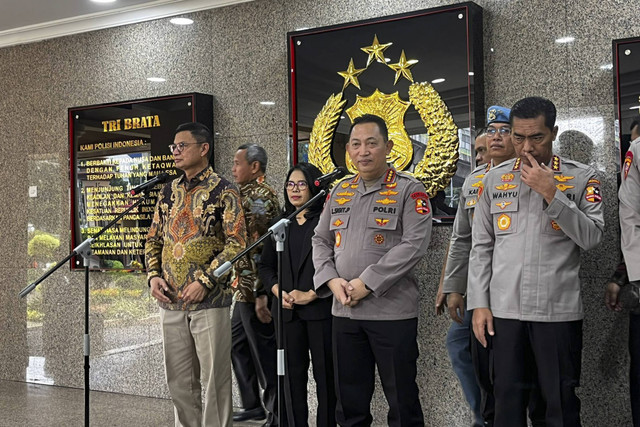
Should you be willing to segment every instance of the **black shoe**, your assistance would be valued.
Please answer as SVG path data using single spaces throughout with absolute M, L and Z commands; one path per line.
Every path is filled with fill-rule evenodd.
M 233 421 L 237 421 L 237 422 L 249 420 L 260 420 L 265 418 L 265 410 L 261 407 L 256 407 L 256 408 L 244 410 L 239 412 L 234 412 L 233 417 Z

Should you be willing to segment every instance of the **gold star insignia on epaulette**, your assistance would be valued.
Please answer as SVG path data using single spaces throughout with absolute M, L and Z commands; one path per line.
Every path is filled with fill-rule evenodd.
M 560 182 L 565 182 L 574 179 L 574 176 L 565 176 L 561 174 L 559 175 L 554 175 L 554 179 L 555 179 Z
M 560 183 L 555 186 L 562 192 L 564 192 L 568 189 L 571 189 L 575 187 L 576 186 L 570 185 L 568 185 Z
M 380 203 L 384 205 L 393 204 L 397 203 L 397 201 L 395 200 L 390 199 L 387 197 L 384 198 L 386 199 L 382 199 L 376 200 L 376 203 Z
M 377 38 L 377 35 L 374 35 L 372 46 L 362 47 L 361 50 L 368 54 L 367 67 L 373 62 L 374 58 L 381 63 L 386 63 L 383 53 L 387 48 L 394 43 L 390 43 L 380 44 Z
M 552 170 L 557 171 L 561 170 L 560 169 L 560 158 L 556 155 L 554 155 L 552 161 Z
M 334 200 L 340 205 L 342 205 L 346 203 L 351 201 L 353 199 L 347 198 L 339 198 Z
M 360 69 L 356 69 L 353 64 L 353 60 L 351 57 L 348 67 L 346 71 L 337 72 L 340 76 L 344 78 L 343 90 L 350 84 L 352 84 L 359 89 L 360 89 L 359 83 L 357 77 L 359 75 L 367 68 Z
M 387 64 L 390 68 L 396 72 L 395 76 L 394 85 L 396 84 L 398 79 L 402 76 L 408 80 L 413 83 L 413 78 L 409 68 L 416 64 L 419 61 L 414 59 L 410 60 L 407 60 L 403 49 L 400 58 L 398 62 L 394 64 Z

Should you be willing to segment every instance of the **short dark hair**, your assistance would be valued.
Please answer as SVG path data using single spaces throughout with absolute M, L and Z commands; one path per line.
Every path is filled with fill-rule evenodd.
M 254 143 L 248 143 L 242 145 L 238 147 L 238 151 L 241 150 L 246 150 L 245 154 L 247 162 L 251 165 L 253 162 L 258 161 L 260 166 L 260 170 L 264 173 L 266 173 L 267 162 L 268 160 L 267 154 L 264 148 Z
M 284 201 L 285 201 L 283 213 L 285 217 L 293 213 L 297 208 L 293 206 L 289 200 L 286 186 L 286 182 L 288 182 L 292 173 L 297 170 L 301 171 L 305 177 L 310 193 L 310 197 L 313 197 L 319 193 L 321 189 L 327 189 L 324 187 L 316 187 L 315 182 L 322 174 L 320 170 L 313 164 L 305 162 L 299 162 L 290 169 L 287 174 L 284 187 Z M 305 217 L 310 218 L 319 215 L 323 208 L 325 200 L 321 197 L 309 207 Z
M 202 143 L 209 143 L 209 150 L 207 154 L 209 159 L 211 159 L 213 148 L 213 137 L 211 132 L 208 127 L 201 123 L 197 122 L 188 122 L 182 124 L 177 127 L 174 133 L 174 137 L 180 132 L 186 131 L 190 132 L 197 142 Z
M 545 120 L 545 126 L 551 130 L 554 128 L 556 119 L 556 107 L 550 100 L 540 97 L 527 97 L 516 102 L 511 109 L 509 120 L 511 125 L 513 125 L 513 120 L 515 117 L 523 119 L 533 119 L 543 115 Z
M 374 123 L 378 125 L 381 134 L 385 143 L 388 141 L 388 129 L 384 119 L 376 115 L 370 114 L 366 114 L 356 118 L 353 122 L 350 129 L 349 134 L 350 136 L 354 127 L 359 124 L 368 123 Z
M 485 126 L 478 128 L 475 133 L 475 138 L 477 138 L 487 133 L 487 127 L 483 127 Z
M 640 126 L 640 119 L 637 119 L 633 120 L 630 126 L 629 130 L 632 132 L 635 126 Z M 640 127 L 638 130 L 640 134 Z

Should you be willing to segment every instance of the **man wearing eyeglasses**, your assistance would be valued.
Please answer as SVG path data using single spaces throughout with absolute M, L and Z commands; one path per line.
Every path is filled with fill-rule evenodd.
M 486 148 L 486 161 L 481 157 L 476 159 L 478 167 L 472 171 L 463 183 L 458 208 L 454 222 L 442 287 L 443 295 L 446 295 L 446 304 L 453 322 L 448 332 L 446 344 L 452 367 L 460 382 L 466 399 L 474 415 L 474 427 L 492 424 L 494 409 L 489 370 L 489 358 L 487 354 L 478 354 L 478 349 L 474 349 L 474 360 L 472 361 L 471 333 L 471 313 L 465 310 L 464 296 L 467 290 L 467 278 L 473 215 L 479 191 L 482 187 L 482 180 L 491 167 L 515 157 L 515 151 L 511 142 L 509 118 L 510 109 L 499 106 L 491 106 L 487 111 L 487 127 L 482 136 L 485 140 Z
M 546 423 L 550 426 L 580 426 L 580 402 L 575 392 L 580 380 L 583 312 L 579 277 L 580 249 L 588 250 L 597 246 L 602 240 L 604 223 L 599 182 L 595 170 L 588 166 L 553 154 L 552 147 L 558 129 L 555 125 L 556 109 L 552 102 L 543 98 L 531 97 L 520 100 L 512 107 L 510 117 L 512 141 L 518 157 L 493 168 L 485 176 L 483 189 L 475 208 L 468 279 L 468 308 L 473 311 L 472 323 L 475 336 L 484 347 L 491 337 L 493 352 L 495 413 L 494 427 L 525 427 L 527 403 L 532 384 L 537 381 L 546 404 Z
M 266 425 L 275 425 L 277 421 L 276 414 L 277 380 L 275 331 L 268 305 L 267 296 L 263 291 L 258 274 L 258 266 L 263 245 L 259 245 L 252 250 L 247 258 L 240 260 L 234 270 L 234 278 L 232 286 L 235 290 L 235 303 L 232 316 L 232 362 L 244 410 L 234 414 L 233 421 L 240 421 L 265 418 L 265 407 L 268 413 Z M 234 156 L 232 174 L 239 187 L 246 219 L 248 237 L 247 246 L 251 245 L 262 235 L 267 232 L 270 223 L 280 212 L 277 194 L 266 182 L 267 152 L 257 144 L 245 144 L 240 146 Z M 259 386 L 264 390 L 261 400 Z
M 366 115 L 354 119 L 346 149 L 358 172 L 357 176 L 344 179 L 334 187 L 322 213 L 313 238 L 314 283 L 318 296 L 334 295 L 332 310 L 334 362 L 337 398 L 336 421 L 341 426 L 371 426 L 370 402 L 374 391 L 376 366 L 389 406 L 387 421 L 389 426 L 423 426 L 424 422 L 416 380 L 417 368 L 418 282 L 413 273 L 414 267 L 426 252 L 431 232 L 431 206 L 422 184 L 415 178 L 397 171 L 386 163 L 394 143 L 388 139 L 387 127 L 382 117 Z
M 231 329 L 229 308 L 232 300 L 232 291 L 228 285 L 229 277 L 214 278 L 213 271 L 245 248 L 247 239 L 244 216 L 238 191 L 230 182 L 215 173 L 209 163 L 213 141 L 210 129 L 199 123 L 185 123 L 175 130 L 174 143 L 170 145 L 176 165 L 184 174 L 163 187 L 159 195 L 152 223 L 147 238 L 145 250 L 147 270 L 151 295 L 159 301 L 166 377 L 174 408 L 176 426 L 232 426 L 231 355 Z

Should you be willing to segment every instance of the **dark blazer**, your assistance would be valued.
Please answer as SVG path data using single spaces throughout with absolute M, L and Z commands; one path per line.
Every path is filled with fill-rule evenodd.
M 313 278 L 315 272 L 312 259 L 312 247 L 311 240 L 320 215 L 307 219 L 309 224 L 302 246 L 302 250 L 299 266 L 292 266 L 289 250 L 289 237 L 290 231 L 287 226 L 284 252 L 282 254 L 282 290 L 288 292 L 294 290 L 306 291 L 314 289 Z M 286 323 L 292 319 L 293 311 L 295 311 L 299 318 L 305 320 L 318 320 L 331 318 L 332 295 L 325 298 L 319 298 L 306 305 L 294 305 L 294 310 L 283 309 L 283 319 Z M 273 296 L 270 289 L 278 282 L 277 269 L 277 254 L 274 239 L 269 239 L 264 245 L 259 268 L 259 276 L 264 288 L 269 295 Z M 271 306 L 273 312 L 277 311 L 277 302 L 275 298 Z M 275 219 L 274 224 L 282 218 L 280 217 Z

